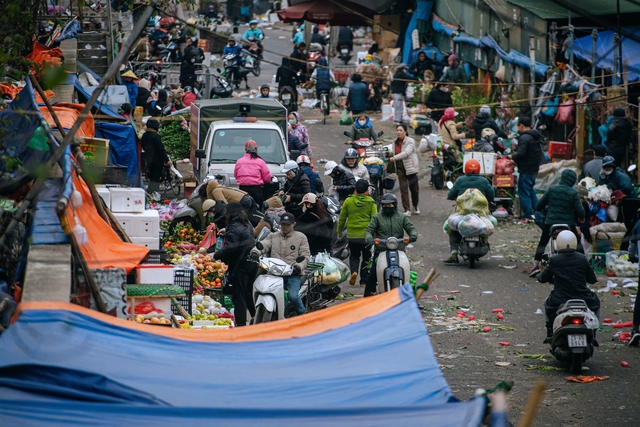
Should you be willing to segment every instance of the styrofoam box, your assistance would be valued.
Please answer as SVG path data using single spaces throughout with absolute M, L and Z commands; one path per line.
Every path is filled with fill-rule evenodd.
M 122 228 L 129 237 L 131 230 L 131 226 L 133 222 L 133 218 L 134 214 L 132 213 L 128 213 L 114 212 L 113 214 L 114 216 L 120 224 Z
M 464 152 L 464 164 L 466 165 L 467 161 L 471 159 L 475 159 L 479 161 L 481 170 L 480 171 L 480 175 L 493 175 L 495 172 L 495 164 L 497 156 L 495 153 L 477 152 Z
M 159 238 L 159 218 L 158 211 L 154 210 L 145 210 L 144 212 L 131 214 L 131 219 L 130 230 L 128 234 L 131 237 L 136 237 Z
M 102 199 L 107 207 L 110 209 L 111 207 L 111 194 L 108 188 L 107 188 L 103 186 L 96 185 L 96 190 L 98 194 Z
M 159 250 L 160 242 L 160 241 L 159 237 L 130 237 L 132 243 L 144 246 L 152 250 Z
M 173 266 L 169 265 L 153 264 L 140 264 L 136 269 L 136 283 L 141 284 L 174 284 L 174 277 Z
M 114 212 L 130 213 L 137 212 L 145 212 L 145 193 L 143 189 L 139 188 L 109 188 L 111 195 L 111 210 Z

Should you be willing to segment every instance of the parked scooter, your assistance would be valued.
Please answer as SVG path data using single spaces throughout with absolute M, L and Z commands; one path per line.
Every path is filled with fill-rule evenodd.
M 377 280 L 377 294 L 387 292 L 400 286 L 409 280 L 410 272 L 410 264 L 407 256 L 405 252 L 398 249 L 400 241 L 397 237 L 390 237 L 386 239 L 374 239 L 375 245 L 382 244 L 386 245 L 386 251 L 379 254 L 376 268 Z M 405 237 L 401 240 L 406 244 L 415 241 L 413 238 Z
M 437 149 L 433 151 L 433 167 L 431 171 L 431 182 L 435 188 L 439 190 L 444 187 L 444 183 L 448 181 L 455 182 L 456 179 L 463 174 L 462 164 L 455 161 L 452 155 L 447 148 L 443 147 L 439 150 Z
M 221 75 L 222 72 L 219 68 L 217 69 L 218 75 L 213 75 L 216 80 L 216 84 L 211 90 L 210 94 L 210 98 L 228 98 L 232 96 L 233 92 L 233 87 L 229 83 L 226 78 Z
M 339 56 L 338 54 L 339 59 L 343 61 L 345 65 L 348 65 L 349 60 L 352 58 L 352 54 L 347 45 L 343 45 L 341 46 L 340 47 L 340 51 Z
M 580 374 L 582 369 L 582 364 L 592 356 L 594 351 L 595 332 L 599 327 L 599 322 L 597 313 L 593 313 L 588 307 L 584 300 L 573 299 L 568 301 L 557 310 L 557 315 L 553 323 L 553 333 L 550 344 L 550 351 L 553 356 L 560 361 L 570 364 L 570 372 L 574 374 Z
M 238 55 L 234 54 L 228 54 L 224 56 L 224 65 L 225 69 L 224 72 L 225 76 L 232 85 L 236 88 L 240 88 L 240 83 L 244 80 L 248 89 L 248 82 L 247 75 L 249 74 L 250 70 L 242 65 L 237 61 Z
M 163 63 L 178 63 L 182 61 L 182 58 L 177 40 L 174 36 L 168 43 L 164 49 L 160 52 L 160 56 Z

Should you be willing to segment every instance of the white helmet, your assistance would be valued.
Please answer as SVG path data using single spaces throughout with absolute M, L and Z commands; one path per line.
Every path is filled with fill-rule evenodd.
M 328 161 L 325 166 L 325 171 L 324 175 L 326 176 L 331 174 L 333 171 L 338 165 L 335 161 Z
M 294 161 L 292 160 L 290 160 L 285 163 L 281 172 L 284 173 L 286 173 L 290 171 L 293 171 L 294 175 L 296 173 L 298 168 L 298 164 Z
M 296 163 L 299 165 L 302 163 L 309 165 L 310 165 L 311 162 L 309 157 L 305 155 L 301 155 L 296 159 Z
M 565 230 L 560 232 L 556 238 L 556 247 L 557 251 L 570 249 L 576 250 L 577 246 L 577 239 L 574 233 L 568 230 Z

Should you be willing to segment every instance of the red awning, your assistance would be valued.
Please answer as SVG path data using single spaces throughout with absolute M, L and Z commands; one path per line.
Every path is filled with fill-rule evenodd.
M 340 4 L 325 0 L 312 0 L 303 2 L 281 10 L 277 12 L 280 20 L 284 22 L 308 21 L 319 24 L 329 23 L 336 26 L 370 26 L 373 16 L 375 12 L 361 5 L 346 1 L 341 1 Z

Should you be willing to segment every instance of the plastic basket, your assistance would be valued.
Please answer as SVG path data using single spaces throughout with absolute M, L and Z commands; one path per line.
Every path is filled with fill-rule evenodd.
M 373 164 L 375 165 L 365 165 L 367 169 L 369 174 L 371 178 L 381 177 L 383 172 L 383 165 L 377 165 Z
M 150 250 L 148 255 L 144 259 L 141 264 L 166 264 L 166 251 L 164 248 L 157 250 Z
M 192 298 L 194 282 L 194 270 L 190 269 L 176 269 L 174 272 L 174 285 L 184 290 L 185 296 L 180 298 L 176 298 L 176 300 L 191 316 L 192 312 Z M 177 315 L 180 314 L 176 306 L 172 305 L 172 312 Z

